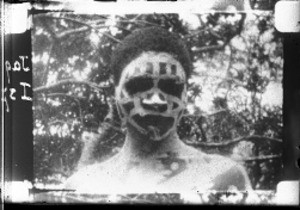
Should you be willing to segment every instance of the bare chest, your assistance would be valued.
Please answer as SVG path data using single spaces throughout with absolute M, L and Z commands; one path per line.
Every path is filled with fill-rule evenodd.
M 228 166 L 216 162 L 187 158 L 162 158 L 146 162 L 133 162 L 125 164 L 120 162 L 111 163 L 107 165 L 99 167 L 92 167 L 80 180 L 80 184 L 81 188 L 88 191 L 92 190 L 92 191 L 108 193 L 174 193 L 191 192 L 196 193 L 206 191 L 212 188 L 215 178 L 228 169 Z
M 166 162 L 157 161 L 150 164 L 141 165 L 137 164 L 128 168 L 124 170 L 119 174 L 118 179 L 121 184 L 126 188 L 131 189 L 134 191 L 140 191 L 152 193 L 154 192 L 161 193 L 176 193 L 190 191 L 196 192 L 208 190 L 211 186 L 214 179 L 216 175 L 215 170 L 209 165 L 202 162 L 192 160 L 188 159 L 179 159 Z

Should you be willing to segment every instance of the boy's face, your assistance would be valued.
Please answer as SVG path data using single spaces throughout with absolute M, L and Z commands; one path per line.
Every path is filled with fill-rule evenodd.
M 120 78 L 119 84 L 116 88 L 116 100 L 118 109 L 120 116 L 125 123 L 129 123 L 141 133 L 150 137 L 150 139 L 157 141 L 161 140 L 169 135 L 172 131 L 176 131 L 176 127 L 182 116 L 186 103 L 186 77 L 185 72 L 181 64 L 168 53 L 144 52 L 125 67 Z

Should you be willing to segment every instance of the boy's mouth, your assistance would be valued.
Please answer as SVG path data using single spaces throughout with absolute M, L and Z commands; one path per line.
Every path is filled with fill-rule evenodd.
M 156 115 L 149 115 L 141 116 L 137 114 L 133 116 L 133 120 L 140 126 L 145 130 L 152 136 L 153 134 L 155 138 L 156 138 L 163 135 L 167 132 L 172 128 L 174 122 L 174 118 L 172 117 L 167 117 Z

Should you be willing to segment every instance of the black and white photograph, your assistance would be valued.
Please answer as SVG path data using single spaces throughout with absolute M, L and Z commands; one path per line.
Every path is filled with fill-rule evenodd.
M 106 3 L 97 1 L 38 1 L 28 4 L 28 22 L 30 26 L 31 54 L 28 61 L 26 56 L 19 56 L 19 66 L 12 62 L 5 63 L 6 72 L 16 73 L 17 67 L 26 73 L 28 62 L 32 71 L 31 83 L 20 82 L 23 91 L 22 99 L 30 101 L 32 108 L 31 152 L 32 164 L 30 168 L 31 180 L 11 181 L 10 202 L 48 203 L 135 204 L 263 205 L 299 205 L 299 177 L 298 170 L 285 183 L 286 167 L 283 158 L 289 136 L 286 135 L 284 120 L 285 77 L 284 36 L 276 29 L 275 7 L 280 1 L 254 0 L 174 1 L 122 1 Z M 5 100 L 7 106 L 5 111 L 11 111 L 8 103 L 14 103 L 14 91 L 10 87 L 9 99 Z M 12 84 L 13 77 L 7 73 L 6 84 Z M 32 90 L 31 98 L 25 94 L 29 86 Z M 297 130 L 294 124 L 295 139 Z M 296 159 L 291 164 L 295 167 Z M 291 154 L 297 153 L 290 149 Z

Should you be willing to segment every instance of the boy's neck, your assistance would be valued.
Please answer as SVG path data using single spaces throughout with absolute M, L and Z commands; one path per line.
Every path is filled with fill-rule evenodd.
M 119 155 L 124 160 L 141 162 L 148 161 L 155 158 L 166 154 L 173 153 L 179 153 L 184 144 L 179 138 L 175 131 L 171 133 L 168 137 L 159 141 L 155 141 L 150 139 L 145 136 L 129 130 L 127 133 L 124 145 Z

